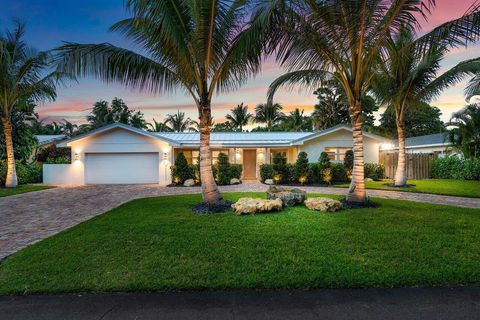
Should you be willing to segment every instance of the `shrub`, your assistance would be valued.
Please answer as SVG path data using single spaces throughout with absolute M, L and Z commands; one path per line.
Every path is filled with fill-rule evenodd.
M 231 164 L 230 167 L 230 174 L 231 178 L 233 178 L 240 179 L 241 177 L 243 168 L 241 164 Z
M 45 159 L 44 163 L 47 164 L 69 164 L 71 163 L 70 158 L 64 157 L 62 157 L 54 158 L 49 157 Z
M 466 159 L 463 164 L 462 175 L 464 180 L 480 180 L 480 159 L 478 158 L 474 158 L 470 159 Z
M 295 164 L 286 164 L 285 167 L 285 171 L 282 177 L 282 182 L 285 183 L 293 183 L 297 182 L 295 175 L 296 170 L 295 169 Z
M 344 166 L 347 171 L 349 171 L 353 170 L 354 158 L 354 152 L 351 150 L 347 150 L 345 154 L 344 162 Z
M 364 177 L 372 179 L 376 181 L 381 180 L 384 178 L 384 167 L 382 164 L 370 163 L 365 163 L 364 168 Z
M 320 183 L 322 182 L 320 166 L 319 163 L 310 163 L 309 168 L 310 166 L 310 181 L 313 183 Z
M 331 167 L 327 167 L 321 171 L 322 175 L 321 180 L 322 178 L 322 182 L 327 184 L 331 184 L 333 180 L 333 176 L 332 169 Z
M 261 181 L 264 182 L 268 179 L 273 179 L 275 172 L 273 165 L 274 164 L 262 164 L 260 167 L 260 173 Z
M 323 152 L 320 154 L 319 161 L 320 170 L 323 170 L 327 168 L 330 168 L 331 164 L 330 160 L 327 153 L 325 152 Z
M 177 157 L 174 164 L 175 165 L 171 167 L 172 176 L 174 185 L 175 184 L 183 184 L 186 180 L 195 178 L 195 172 L 191 170 L 191 166 L 188 163 L 182 151 L 177 155 Z
M 309 165 L 308 156 L 306 152 L 300 152 L 297 157 L 296 164 L 295 162 L 294 169 L 294 177 L 295 181 L 297 181 L 303 184 L 304 184 L 308 182 L 310 178 L 310 169 Z
M 64 148 L 59 148 L 54 145 L 51 145 L 51 146 L 44 148 L 40 150 L 36 157 L 36 160 L 40 162 L 50 163 L 64 163 L 66 164 L 71 163 L 71 148 L 68 147 Z M 56 162 L 58 158 L 63 160 L 58 160 L 61 162 Z M 49 161 L 51 162 L 47 162 L 47 160 Z
M 196 164 L 189 164 L 189 169 L 193 174 L 193 179 L 194 179 L 196 183 L 201 183 L 200 171 L 200 167 L 199 162 Z
M 24 161 L 18 160 L 16 163 L 16 171 L 19 184 L 38 183 L 42 182 L 42 166 L 36 163 L 30 164 L 25 163 Z M 4 160 L 0 162 L 0 185 L 4 185 L 6 180 L 7 168 L 7 162 L 8 161 Z
M 280 183 L 286 180 L 288 173 L 289 173 L 287 169 L 287 161 L 286 157 L 283 157 L 280 153 L 276 153 L 273 159 L 273 166 L 274 174 L 273 179 L 274 179 L 276 183 Z
M 333 163 L 331 164 L 332 178 L 334 182 L 346 182 L 349 180 L 348 177 L 348 173 L 347 169 L 345 165 L 341 163 Z
M 214 166 L 218 169 L 216 171 L 215 178 L 216 182 L 221 185 L 226 185 L 230 184 L 231 174 L 230 168 L 230 164 L 228 158 L 228 156 L 224 153 L 220 152 L 218 156 L 218 161 L 216 165 Z
M 463 179 L 464 174 L 463 173 L 463 161 L 455 156 L 447 156 L 447 157 L 435 159 L 432 165 L 432 177 L 440 179 Z
M 463 160 L 455 156 L 447 156 L 447 157 L 435 159 L 432 166 L 432 177 L 440 179 L 455 179 L 476 180 L 480 180 L 480 159 L 476 158 L 469 159 Z

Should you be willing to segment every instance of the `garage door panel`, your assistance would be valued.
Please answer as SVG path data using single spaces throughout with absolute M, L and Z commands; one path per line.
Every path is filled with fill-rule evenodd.
M 158 169 L 159 163 L 159 158 L 158 153 L 86 153 L 85 179 L 87 184 L 141 184 L 158 183 L 159 175 Z

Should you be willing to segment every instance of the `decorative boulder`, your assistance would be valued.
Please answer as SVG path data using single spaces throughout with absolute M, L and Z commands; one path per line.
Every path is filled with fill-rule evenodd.
M 282 208 L 282 203 L 281 199 L 269 200 L 258 198 L 241 198 L 231 206 L 233 210 L 236 215 L 241 215 L 250 214 L 252 215 L 256 213 L 263 212 L 280 211 Z
M 263 182 L 268 185 L 273 185 L 274 183 L 273 179 L 267 179 Z
M 375 181 L 371 178 L 365 178 L 364 181 L 366 182 L 370 182 Z
M 328 198 L 318 197 L 313 197 L 315 198 L 310 198 L 306 199 L 304 203 L 309 209 L 317 211 L 326 212 L 334 212 L 339 210 L 342 209 L 342 204 L 340 201 Z
M 192 179 L 188 179 L 184 182 L 184 186 L 186 187 L 190 187 L 195 185 L 195 181 Z
M 293 206 L 297 204 L 302 204 L 305 200 L 306 196 L 306 192 L 297 188 L 290 188 L 275 186 L 270 186 L 267 192 L 267 199 L 281 199 L 284 206 Z
M 234 185 L 242 183 L 241 182 L 240 180 L 236 178 L 232 178 L 230 181 L 230 185 Z

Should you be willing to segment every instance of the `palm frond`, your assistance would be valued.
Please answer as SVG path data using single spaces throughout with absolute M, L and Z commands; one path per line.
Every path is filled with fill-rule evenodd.
M 285 86 L 289 89 L 292 89 L 298 85 L 301 85 L 303 89 L 312 89 L 312 91 L 321 86 L 324 81 L 333 76 L 333 74 L 327 71 L 317 70 L 300 70 L 287 73 L 279 77 L 272 82 L 269 87 L 268 91 L 267 96 L 269 103 L 272 103 L 274 95 L 279 88 Z
M 185 83 L 183 79 L 179 79 L 175 71 L 149 58 L 129 50 L 119 48 L 107 43 L 99 44 L 83 44 L 67 43 L 56 50 L 60 70 L 74 75 L 83 77 L 88 76 L 94 76 L 108 83 L 115 82 L 134 88 L 154 93 L 167 92 L 171 92 L 178 86 L 182 85 L 191 90 L 194 85 L 193 83 Z

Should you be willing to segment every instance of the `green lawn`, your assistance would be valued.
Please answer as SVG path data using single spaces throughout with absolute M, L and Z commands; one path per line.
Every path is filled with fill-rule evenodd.
M 480 198 L 480 181 L 455 180 L 441 179 L 433 179 L 429 180 L 409 180 L 407 183 L 414 186 L 403 188 L 398 188 L 390 186 L 393 182 L 392 180 L 366 182 L 366 187 L 369 189 L 374 189 L 389 190 L 436 194 L 469 197 Z M 341 184 L 339 185 L 335 185 L 335 187 L 348 187 L 350 184 Z
M 10 188 L 0 187 L 0 197 L 4 197 L 18 194 L 36 191 L 52 188 L 50 186 L 38 185 L 30 185 L 26 184 L 24 185 L 19 185 L 18 187 L 14 188 Z
M 231 213 L 208 215 L 194 215 L 189 208 L 201 200 L 200 195 L 183 195 L 135 200 L 59 234 L 31 246 L 6 259 L 0 266 L 0 293 L 141 291 L 239 288 L 307 288 L 330 287 L 377 287 L 433 285 L 480 284 L 480 210 L 389 200 L 375 199 L 381 204 L 381 208 L 349 210 L 328 214 L 313 212 L 302 206 L 287 209 L 279 213 L 237 217 Z M 231 201 L 243 196 L 259 196 L 261 194 L 225 194 Z

